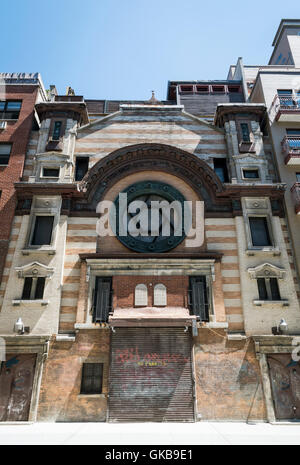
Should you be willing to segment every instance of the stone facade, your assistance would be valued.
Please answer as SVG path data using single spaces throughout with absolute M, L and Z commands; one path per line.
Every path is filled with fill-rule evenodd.
M 158 102 L 154 96 L 147 102 L 119 102 L 114 112 L 95 115 L 95 101 L 91 110 L 82 97 L 68 95 L 68 102 L 52 90 L 48 100 L 36 104 L 40 129 L 32 131 L 29 144 L 36 149 L 27 154 L 22 179 L 16 185 L 17 203 L 2 286 L 3 302 L 0 314 L 0 335 L 11 347 L 10 354 L 18 354 L 18 350 L 39 354 L 30 418 L 42 421 L 114 421 L 119 418 L 140 421 L 142 404 L 147 401 L 150 406 L 147 414 L 151 421 L 183 421 L 208 420 L 273 421 L 276 416 L 270 401 L 271 388 L 266 355 L 273 351 L 291 353 L 292 336 L 275 335 L 282 317 L 287 322 L 290 334 L 298 334 L 300 321 L 299 294 L 297 266 L 298 252 L 294 246 L 295 231 L 290 229 L 291 208 L 284 202 L 286 189 L 272 149 L 272 133 L 266 134 L 267 107 L 265 101 L 248 101 L 247 86 L 238 72 L 232 69 L 230 79 L 222 84 L 225 92 L 240 94 L 235 99 L 230 95 L 217 106 L 215 94 L 208 106 L 215 109 L 214 119 L 199 117 L 201 110 L 190 113 L 174 96 L 186 92 L 182 83 L 171 83 L 167 103 Z M 124 192 L 144 201 L 177 198 L 189 202 L 192 214 L 190 231 L 201 223 L 204 236 L 200 242 L 192 242 L 188 234 L 175 243 L 175 235 L 166 239 L 160 231 L 157 241 L 169 245 L 164 249 L 149 238 L 141 253 L 133 234 L 128 242 L 115 235 L 99 236 L 100 201 L 109 201 L 121 208 L 116 199 Z M 196 95 L 191 110 L 201 102 L 201 85 L 207 85 L 213 95 L 216 83 L 192 85 Z M 20 317 L 30 334 L 16 334 L 14 324 Z M 175 386 L 181 386 L 182 398 L 176 394 Z M 130 412 L 124 407 L 136 399 Z M 172 88 L 180 85 L 177 94 Z

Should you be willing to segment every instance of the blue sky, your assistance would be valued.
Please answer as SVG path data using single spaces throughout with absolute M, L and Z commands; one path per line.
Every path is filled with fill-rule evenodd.
M 255 0 L 245 1 L 229 0 L 225 1 L 181 0 L 16 0 L 12 2 L 2 0 L 0 8 L 1 26 L 0 60 L 2 72 L 40 72 L 46 87 L 55 83 L 60 93 L 65 93 L 66 86 L 71 85 L 78 96 L 82 94 L 87 98 L 128 99 L 149 99 L 153 88 L 159 99 L 166 99 L 167 80 L 202 79 L 226 79 L 229 65 L 235 63 L 240 55 L 246 64 L 266 64 L 272 50 L 271 44 L 281 18 L 300 18 L 299 0 Z

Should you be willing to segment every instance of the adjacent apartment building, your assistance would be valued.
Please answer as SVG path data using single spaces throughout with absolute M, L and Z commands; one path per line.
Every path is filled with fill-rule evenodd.
M 17 201 L 1 288 L 3 299 L 0 315 L 0 340 L 7 353 L 0 372 L 0 421 L 195 421 L 204 420 L 275 421 L 300 419 L 300 366 L 294 353 L 296 337 L 300 334 L 298 216 L 295 206 L 297 135 L 284 130 L 297 130 L 298 92 L 300 85 L 279 78 L 300 75 L 300 65 L 296 59 L 300 54 L 300 21 L 283 20 L 275 39 L 275 50 L 269 66 L 246 67 L 240 58 L 224 81 L 168 81 L 167 101 L 159 102 L 153 94 L 149 101 L 86 100 L 69 88 L 66 95 L 58 95 L 54 86 L 34 107 L 36 118 L 27 143 L 36 150 L 26 153 L 22 178 L 14 183 Z M 277 51 L 284 55 L 289 43 L 289 64 L 277 64 Z M 176 206 L 168 219 L 169 231 L 163 228 L 169 203 Z M 155 232 L 150 228 L 152 215 L 157 219 Z M 280 150 L 290 146 L 290 152 L 283 157 Z M 275 73 L 267 83 L 262 80 L 269 73 Z

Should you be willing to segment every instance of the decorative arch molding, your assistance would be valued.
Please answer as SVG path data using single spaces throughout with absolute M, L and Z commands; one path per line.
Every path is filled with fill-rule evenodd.
M 84 205 L 89 205 L 94 207 L 101 199 L 107 190 L 120 179 L 137 172 L 146 171 L 163 171 L 182 179 L 196 191 L 200 198 L 212 207 L 220 204 L 230 206 L 228 199 L 220 199 L 219 197 L 225 194 L 225 189 L 219 178 L 206 162 L 191 154 L 176 147 L 162 144 L 138 144 L 131 146 L 127 146 L 113 152 L 97 163 L 88 172 L 79 185 L 79 189 L 82 193 L 84 198 L 82 201 L 78 199 L 77 203 Z
M 51 278 L 54 272 L 54 268 L 49 267 L 38 262 L 33 262 L 20 267 L 16 267 L 15 269 L 18 274 L 19 279 L 20 278 L 33 277 L 44 277 Z
M 266 278 L 273 278 L 282 279 L 286 276 L 286 271 L 283 269 L 274 265 L 268 263 L 264 263 L 264 264 L 258 266 L 254 268 L 248 268 L 248 272 L 250 276 L 251 279 Z

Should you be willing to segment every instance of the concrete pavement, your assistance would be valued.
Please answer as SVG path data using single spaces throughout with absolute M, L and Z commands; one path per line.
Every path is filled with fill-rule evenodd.
M 92 423 L 42 423 L 13 425 L 0 423 L 0 445 L 30 445 L 34 444 L 53 445 L 74 445 L 78 444 L 89 445 L 183 445 L 248 445 L 264 444 L 273 445 L 277 444 L 288 445 L 300 445 L 300 424 L 278 425 L 273 425 L 262 423 L 255 424 L 235 423 L 208 423 L 201 422 L 193 424 L 173 423 L 164 424 L 160 423 L 124 424 Z

